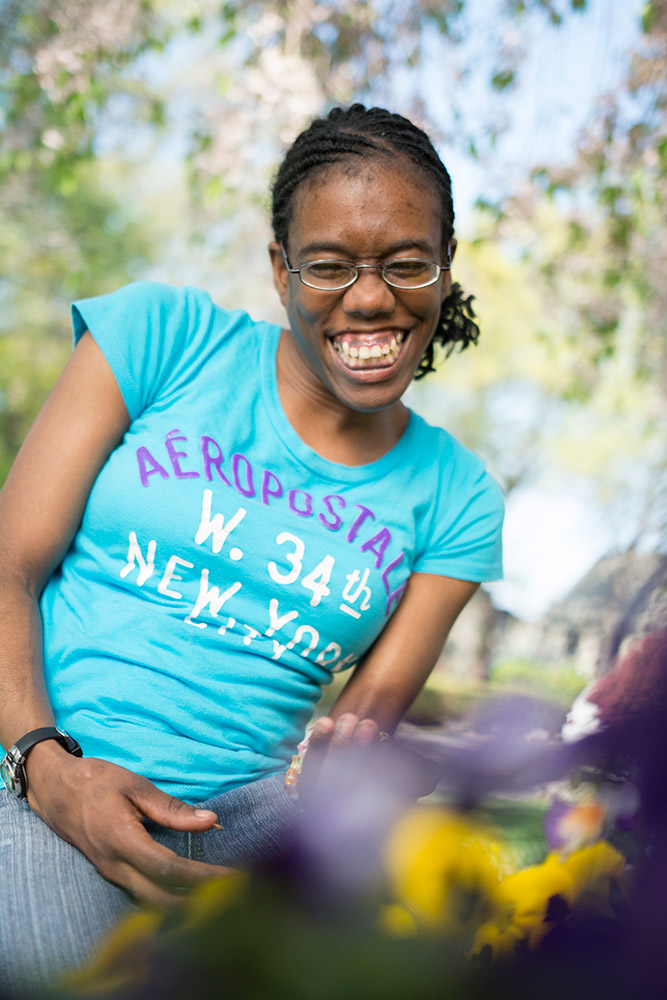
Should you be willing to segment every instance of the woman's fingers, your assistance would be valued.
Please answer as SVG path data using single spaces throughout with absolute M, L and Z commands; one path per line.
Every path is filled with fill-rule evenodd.
M 355 730 L 354 737 L 355 743 L 360 746 L 368 746 L 376 742 L 379 737 L 380 730 L 378 725 L 373 719 L 363 719 L 358 724 Z
M 48 772 L 44 769 L 33 769 L 33 806 L 58 835 L 76 847 L 92 862 L 103 877 L 127 890 L 138 899 L 159 905 L 167 900 L 173 901 L 189 889 L 205 879 L 224 875 L 229 869 L 205 864 L 180 857 L 153 839 L 144 826 L 146 817 L 165 827 L 185 832 L 204 832 L 213 826 L 217 818 L 214 812 L 197 808 L 162 792 L 147 779 L 109 762 L 94 758 L 75 758 L 61 753 Z
M 327 776 L 340 770 L 342 762 L 351 750 L 362 750 L 377 742 L 379 735 L 379 726 L 373 719 L 360 719 L 353 713 L 344 713 L 335 720 L 330 717 L 324 717 L 318 720 L 310 734 L 307 750 L 299 783 L 299 793 L 307 797 L 316 782 L 327 780 Z
M 171 866 L 171 859 L 161 859 L 157 864 L 154 858 L 149 861 L 145 871 L 137 867 L 137 859 L 117 862 L 115 877 L 108 879 L 125 888 L 138 902 L 163 908 L 170 908 L 179 904 L 190 891 L 203 882 L 233 874 L 234 870 L 179 858 L 173 855 L 178 860 L 183 861 L 187 867 Z
M 150 782 L 146 780 L 132 789 L 130 798 L 142 815 L 164 826 L 175 830 L 197 832 L 211 828 L 217 822 L 217 817 L 214 811 L 200 809 L 172 796 L 162 791 Z
M 358 717 L 352 713 L 345 713 L 336 720 L 335 727 L 332 735 L 331 742 L 332 748 L 342 748 L 350 745 L 359 722 Z
M 190 890 L 205 881 L 233 873 L 233 869 L 221 866 L 211 865 L 181 857 L 163 845 L 157 844 L 140 824 L 143 836 L 139 830 L 136 836 L 129 840 L 124 856 L 117 859 L 109 876 L 111 880 L 123 885 L 139 900 L 157 905 L 176 902 Z
M 327 722 L 333 724 L 331 732 L 331 748 L 340 748 L 353 745 L 358 746 L 367 746 L 375 742 L 379 735 L 379 726 L 375 721 L 369 718 L 360 719 L 354 713 L 344 713 L 334 722 L 330 718 L 319 720 L 319 722 Z

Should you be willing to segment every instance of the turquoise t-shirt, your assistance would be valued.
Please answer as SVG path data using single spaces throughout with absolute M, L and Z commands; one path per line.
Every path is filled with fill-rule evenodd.
M 77 737 L 86 755 L 104 757 L 142 774 L 170 793 L 193 803 L 285 768 L 331 672 L 353 667 L 373 643 L 399 602 L 411 571 L 482 581 L 501 576 L 502 495 L 480 460 L 446 433 L 412 414 L 402 438 L 385 456 L 369 465 L 350 467 L 324 460 L 301 441 L 283 413 L 277 390 L 276 359 L 280 328 L 218 307 L 201 290 L 141 282 L 73 306 L 75 339 L 89 328 L 114 373 L 131 417 L 131 426 L 95 481 L 78 534 L 42 596 L 47 687 L 58 723 Z

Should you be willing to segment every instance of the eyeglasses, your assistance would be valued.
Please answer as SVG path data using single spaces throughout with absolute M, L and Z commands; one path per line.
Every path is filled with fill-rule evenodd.
M 314 289 L 335 291 L 344 289 L 352 285 L 358 278 L 361 270 L 367 268 L 380 269 L 383 280 L 390 286 L 405 289 L 419 289 L 435 284 L 442 272 L 451 268 L 451 252 L 448 244 L 447 249 L 447 265 L 441 265 L 436 262 L 419 258 L 400 258 L 376 264 L 358 264 L 350 261 L 338 260 L 318 260 L 306 263 L 296 267 L 291 267 L 283 246 L 281 248 L 287 269 L 290 273 L 296 273 L 303 284 Z

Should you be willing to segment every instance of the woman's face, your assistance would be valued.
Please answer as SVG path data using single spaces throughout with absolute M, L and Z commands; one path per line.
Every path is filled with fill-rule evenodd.
M 276 288 L 286 309 L 292 336 L 290 350 L 291 362 L 300 365 L 308 386 L 351 409 L 370 412 L 388 407 L 400 399 L 413 378 L 425 349 L 433 337 L 451 282 L 449 271 L 443 271 L 436 284 L 420 289 L 397 289 L 385 283 L 379 269 L 360 270 L 357 282 L 345 289 L 334 291 L 306 287 L 297 275 L 287 271 L 280 248 L 274 242 L 270 247 Z M 447 248 L 442 245 L 441 203 L 426 174 L 373 164 L 347 173 L 338 166 L 303 184 L 297 191 L 289 230 L 288 255 L 292 268 L 314 260 L 334 259 L 373 264 L 403 257 L 420 257 L 446 265 Z

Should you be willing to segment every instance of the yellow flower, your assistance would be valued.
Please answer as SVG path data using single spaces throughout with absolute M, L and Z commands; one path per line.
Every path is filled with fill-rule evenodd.
M 495 957 L 510 952 L 518 941 L 524 940 L 532 947 L 537 946 L 555 922 L 548 918 L 549 902 L 558 896 L 571 908 L 585 891 L 599 885 L 603 879 L 602 892 L 608 896 L 610 878 L 618 875 L 624 866 L 624 857 L 605 841 L 576 851 L 564 858 L 557 853 L 551 853 L 542 864 L 508 875 L 501 883 L 500 892 L 503 903 L 501 912 L 492 920 L 478 928 L 473 947 L 472 954 L 479 954 L 484 947 L 490 947 Z
M 165 930 L 165 915 L 161 910 L 147 909 L 134 913 L 122 920 L 106 937 L 89 963 L 81 969 L 61 979 L 61 984 L 73 995 L 117 996 L 129 990 L 138 988 L 151 972 L 150 961 L 158 941 L 166 936 L 176 939 L 183 934 L 204 926 L 219 913 L 223 912 L 236 901 L 246 884 L 248 876 L 239 872 L 206 881 L 185 896 L 179 914 L 179 919 Z
M 163 914 L 156 910 L 142 910 L 127 917 L 104 939 L 92 959 L 81 969 L 60 977 L 59 985 L 73 996 L 117 996 L 140 985 L 149 972 L 148 958 L 163 921 Z
M 205 881 L 188 894 L 185 901 L 183 915 L 182 929 L 187 930 L 204 925 L 218 914 L 224 911 L 238 900 L 248 882 L 248 874 L 240 871 L 228 874 Z
M 379 916 L 379 921 L 381 929 L 387 934 L 393 937 L 405 938 L 414 936 L 417 932 L 417 928 L 414 920 L 410 913 L 402 906 L 398 904 L 387 904 L 381 908 Z
M 544 922 L 550 899 L 557 896 L 562 898 L 570 907 L 575 899 L 572 878 L 561 864 L 558 855 L 550 854 L 542 865 L 531 867 L 508 876 L 502 881 L 501 892 L 511 923 L 532 946 L 536 945 L 552 926 L 551 922 Z
M 482 829 L 443 809 L 417 807 L 403 817 L 392 832 L 386 847 L 387 866 L 399 898 L 422 925 L 431 930 L 444 930 L 453 935 L 468 935 L 484 920 L 488 919 L 495 910 L 499 896 L 500 878 L 494 859 L 494 848 Z
M 485 947 L 489 947 L 494 957 L 501 957 L 513 955 L 517 944 L 523 939 L 522 931 L 512 923 L 497 919 L 482 924 L 478 929 L 475 935 L 472 954 L 480 954 Z
M 574 852 L 563 862 L 563 866 L 571 877 L 573 885 L 574 897 L 576 899 L 599 878 L 610 878 L 619 875 L 625 864 L 625 858 L 605 840 L 597 843 Z

